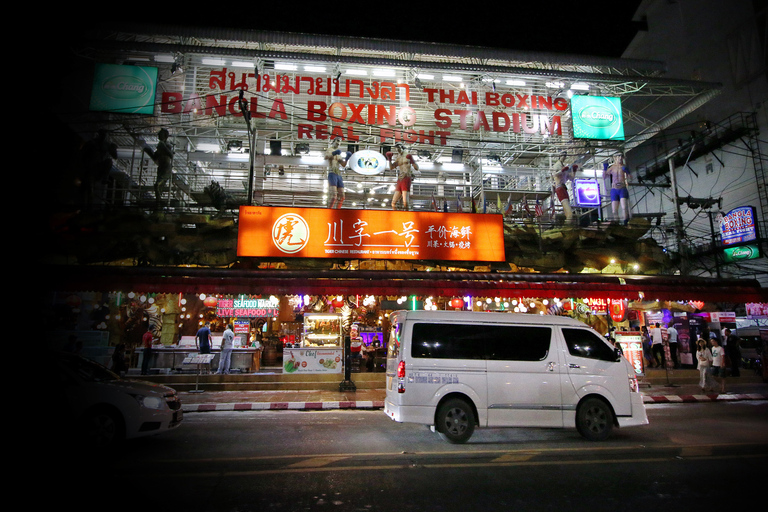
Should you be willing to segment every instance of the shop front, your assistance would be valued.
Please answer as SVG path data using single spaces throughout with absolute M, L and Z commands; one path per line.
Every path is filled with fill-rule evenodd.
M 234 325 L 237 334 L 232 369 L 244 373 L 275 371 L 286 373 L 333 373 L 342 375 L 345 359 L 344 338 L 360 340 L 360 357 L 352 359 L 355 371 L 383 371 L 381 356 L 388 341 L 388 314 L 397 309 L 423 309 L 499 311 L 544 315 L 569 315 L 617 340 L 639 374 L 646 370 L 638 340 L 640 328 L 660 322 L 678 329 L 678 356 L 681 367 L 692 367 L 692 343 L 706 328 L 718 336 L 726 325 L 735 327 L 736 314 L 714 311 L 716 304 L 698 298 L 718 297 L 735 302 L 754 302 L 763 293 L 757 284 L 742 281 L 579 274 L 515 274 L 499 272 L 435 272 L 277 270 L 117 268 L 99 267 L 50 276 L 57 288 L 68 292 L 56 294 L 55 307 L 61 313 L 59 334 L 48 341 L 52 348 L 61 348 L 72 333 L 80 339 L 88 355 L 108 365 L 114 352 L 122 349 L 129 355 L 131 369 L 141 368 L 141 337 L 149 330 L 156 342 L 150 367 L 161 372 L 196 371 L 183 363 L 189 354 L 196 353 L 195 335 L 204 322 L 211 324 L 215 371 L 222 332 L 227 324 Z M 119 291 L 95 291 L 103 281 Z M 650 302 L 643 299 L 650 296 L 660 299 Z

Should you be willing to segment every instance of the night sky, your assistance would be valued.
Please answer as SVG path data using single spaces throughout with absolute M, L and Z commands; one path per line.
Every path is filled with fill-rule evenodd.
M 292 5 L 290 1 L 243 4 L 240 17 L 236 5 L 212 4 L 199 8 L 177 3 L 160 4 L 143 12 L 112 14 L 96 14 L 96 19 L 195 26 L 212 26 L 379 38 L 483 46 L 524 51 L 535 51 L 619 57 L 637 31 L 631 19 L 641 2 L 637 0 L 619 0 L 605 8 L 606 2 L 549 0 L 544 2 L 537 1 L 499 2 L 496 8 L 494 3 L 452 3 L 435 1 L 426 3 L 409 2 L 395 3 L 369 2 L 372 8 L 361 2 L 352 8 L 341 3 Z M 77 33 L 81 29 L 71 23 L 59 28 Z M 392 5 L 392 9 L 384 9 L 384 5 Z

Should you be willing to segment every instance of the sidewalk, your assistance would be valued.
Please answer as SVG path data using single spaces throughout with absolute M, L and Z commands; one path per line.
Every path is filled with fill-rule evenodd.
M 203 388 L 202 392 L 179 392 L 183 410 L 189 412 L 239 411 L 258 410 L 319 410 L 342 409 L 380 409 L 384 407 L 385 389 L 363 389 L 356 391 L 297 391 L 287 390 L 257 391 L 228 391 L 206 392 Z M 768 383 L 739 383 L 736 377 L 726 384 L 727 394 L 710 393 L 702 394 L 697 385 L 688 384 L 674 385 L 653 384 L 641 386 L 641 393 L 646 404 L 661 403 L 690 403 L 751 400 L 768 400 Z

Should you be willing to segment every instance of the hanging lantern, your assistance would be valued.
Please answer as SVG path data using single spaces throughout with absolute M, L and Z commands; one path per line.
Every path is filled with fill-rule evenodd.
M 621 322 L 625 320 L 626 314 L 626 302 L 622 299 L 611 299 L 609 307 L 611 319 L 615 322 Z
M 205 307 L 213 308 L 216 307 L 218 302 L 217 298 L 212 296 L 209 296 L 204 299 L 203 303 Z
M 454 308 L 461 308 L 464 306 L 464 302 L 462 299 L 458 298 L 453 298 L 450 302 L 450 306 Z

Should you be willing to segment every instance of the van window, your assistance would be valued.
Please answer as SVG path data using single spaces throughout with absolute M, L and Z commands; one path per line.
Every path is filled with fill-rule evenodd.
M 487 334 L 487 347 L 488 359 L 495 360 L 526 361 L 541 361 L 548 357 L 551 338 L 551 329 L 546 327 L 508 326 L 495 326 L 489 329 L 483 329 Z
M 610 347 L 603 339 L 591 332 L 584 329 L 564 328 L 562 330 L 570 354 L 574 356 L 613 362 L 618 360 L 615 350 Z
M 411 356 L 417 358 L 464 359 L 484 359 L 484 347 L 485 329 L 481 329 L 475 326 L 456 324 L 417 323 L 413 325 Z
M 479 325 L 419 323 L 413 325 L 411 357 L 422 358 L 475 359 L 538 361 L 545 359 L 550 351 L 551 329 L 546 327 L 511 326 L 503 325 Z

